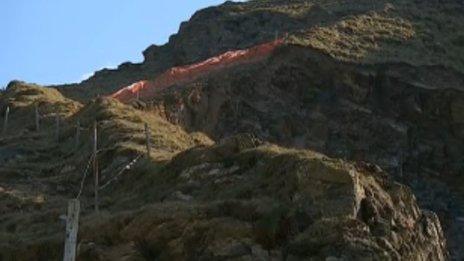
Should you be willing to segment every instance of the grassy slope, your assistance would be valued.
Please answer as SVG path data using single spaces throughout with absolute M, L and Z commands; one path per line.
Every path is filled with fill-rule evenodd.
M 31 246 L 23 258 L 31 260 L 42 254 L 60 255 L 46 252 L 60 250 L 64 227 L 59 216 L 65 214 L 67 200 L 76 196 L 79 189 L 80 182 L 91 153 L 91 136 L 88 130 L 96 119 L 99 123 L 99 159 L 101 174 L 101 185 L 109 180 L 137 155 L 145 153 L 145 143 L 144 126 L 146 122 L 151 130 L 152 158 L 140 160 L 155 169 L 178 153 L 198 144 L 212 144 L 208 137 L 200 134 L 187 134 L 180 127 L 172 125 L 160 118 L 109 99 L 100 99 L 90 102 L 84 106 L 64 98 L 56 91 L 22 83 L 18 83 L 0 96 L 0 104 L 4 107 L 8 104 L 11 109 L 9 131 L 0 137 L 0 251 L 5 257 L 15 249 L 24 249 L 27 245 Z M 43 119 L 41 131 L 36 132 L 34 128 L 34 105 L 37 101 L 40 105 L 40 110 L 42 114 L 59 112 L 62 116 L 60 142 L 56 141 L 54 122 Z M 84 187 L 82 201 L 83 217 L 92 207 L 92 178 L 87 178 Z M 106 208 L 112 206 L 111 184 L 107 190 L 101 192 L 102 207 Z M 80 142 L 76 147 L 75 136 L 75 123 L 79 118 L 82 128 Z
M 254 0 L 242 5 L 230 7 L 229 12 L 233 14 L 250 15 L 264 11 L 288 15 L 296 20 L 303 19 L 305 15 L 314 12 L 338 17 L 335 23 L 326 23 L 321 20 L 321 25 L 308 24 L 307 30 L 291 33 L 290 42 L 311 47 L 344 61 L 367 63 L 405 62 L 414 65 L 441 65 L 464 73 L 464 30 L 460 27 L 464 22 L 464 5 L 458 1 L 406 1 L 402 0 L 382 1 L 361 0 L 357 1 L 309 0 L 284 1 L 276 0 L 262 1 Z

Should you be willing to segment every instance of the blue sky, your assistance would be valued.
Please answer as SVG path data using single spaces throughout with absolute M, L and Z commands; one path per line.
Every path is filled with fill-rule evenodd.
M 0 88 L 6 85 L 10 80 L 17 79 L 40 84 L 53 84 L 78 82 L 89 76 L 96 70 L 106 67 L 114 67 L 125 61 L 140 62 L 143 58 L 141 52 L 151 44 L 162 44 L 166 42 L 171 34 L 177 32 L 180 22 L 188 20 L 195 11 L 199 9 L 224 2 L 223 0 L 0 0 Z

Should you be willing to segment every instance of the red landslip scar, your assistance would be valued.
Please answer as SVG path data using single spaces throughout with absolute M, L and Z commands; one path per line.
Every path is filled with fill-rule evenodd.
M 248 49 L 229 51 L 201 62 L 189 65 L 177 67 L 173 67 L 160 75 L 152 81 L 145 80 L 136 82 L 124 88 L 109 96 L 126 103 L 136 98 L 138 93 L 140 99 L 149 99 L 155 95 L 157 91 L 175 85 L 184 84 L 215 71 L 240 64 L 243 64 L 256 62 L 265 58 L 274 50 L 285 42 L 281 39 L 255 46 Z

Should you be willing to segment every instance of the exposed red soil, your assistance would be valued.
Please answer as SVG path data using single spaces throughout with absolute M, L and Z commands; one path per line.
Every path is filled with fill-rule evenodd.
M 201 62 L 189 65 L 171 68 L 153 80 L 145 80 L 137 82 L 125 87 L 110 96 L 124 102 L 129 102 L 137 97 L 137 92 L 140 99 L 148 99 L 152 97 L 160 90 L 177 84 L 184 84 L 195 80 L 214 71 L 237 65 L 256 62 L 265 58 L 273 51 L 284 43 L 284 39 L 279 39 L 274 41 L 255 46 L 248 49 L 229 51 L 219 55 L 210 58 Z

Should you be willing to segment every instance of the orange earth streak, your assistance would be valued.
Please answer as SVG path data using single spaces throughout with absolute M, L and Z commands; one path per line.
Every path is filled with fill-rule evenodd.
M 255 46 L 251 48 L 242 50 L 229 51 L 201 62 L 195 64 L 177 67 L 173 67 L 160 75 L 152 81 L 144 80 L 134 83 L 129 86 L 123 88 L 110 96 L 117 99 L 122 102 L 126 103 L 136 98 L 138 93 L 140 99 L 149 99 L 155 96 L 156 92 L 160 90 L 177 84 L 178 85 L 193 81 L 214 71 L 240 64 L 251 63 L 261 60 L 268 56 L 271 52 L 284 43 L 284 39 L 279 39 L 274 41 Z

